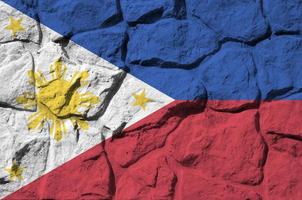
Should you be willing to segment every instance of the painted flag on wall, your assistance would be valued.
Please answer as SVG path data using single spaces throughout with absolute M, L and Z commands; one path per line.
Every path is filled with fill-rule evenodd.
M 1 0 L 0 5 L 0 148 L 0 197 L 6 199 L 255 199 L 302 199 L 302 127 L 300 122 L 302 110 L 302 2 L 295 0 L 238 1 L 172 0 L 153 1 L 141 0 L 64 0 Z

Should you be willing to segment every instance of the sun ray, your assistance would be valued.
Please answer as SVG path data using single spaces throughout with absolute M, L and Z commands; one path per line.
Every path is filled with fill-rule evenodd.
M 72 83 L 70 84 L 73 84 L 77 82 L 78 81 L 80 81 L 81 86 L 84 86 L 88 84 L 88 83 L 87 79 L 89 75 L 88 72 L 89 71 L 78 72 L 78 71 L 74 73 L 70 82 Z
M 64 66 L 62 62 L 60 59 L 57 59 L 50 67 L 50 71 L 53 79 L 63 79 L 66 73 L 67 68 L 65 64 Z
M 35 85 L 35 78 L 34 71 L 33 70 L 29 70 L 27 73 L 29 80 L 28 80 L 31 85 Z
M 34 73 L 35 82 L 37 87 L 39 87 L 47 85 L 48 82 L 46 78 L 43 73 L 39 70 L 38 71 Z
M 16 102 L 20 104 L 23 104 L 23 107 L 26 109 L 30 109 L 35 107 L 36 105 L 36 103 L 35 94 L 28 92 L 24 92 L 26 93 L 22 93 L 24 94 L 22 95 L 18 97 L 17 96 Z
M 80 77 L 80 71 L 79 73 L 78 71 L 74 73 L 70 81 L 71 84 L 74 84 Z
M 89 126 L 89 123 L 86 121 L 81 119 L 77 119 L 76 122 L 79 128 L 83 130 L 88 130 Z
M 63 136 L 63 132 L 61 126 L 61 122 L 62 124 L 61 120 L 57 119 L 54 121 L 55 125 L 54 138 L 56 141 L 60 141 L 61 140 Z
M 87 78 L 88 80 L 89 73 L 88 75 L 88 71 L 83 71 L 82 73 L 81 71 L 80 80 L 81 86 L 86 86 L 88 83 Z
M 39 130 L 41 129 L 44 122 L 45 118 L 42 114 L 43 113 L 37 112 L 39 113 L 35 113 L 30 116 L 28 122 L 29 120 L 28 127 L 31 130 L 35 129 L 39 129 Z
M 89 106 L 86 107 L 90 107 L 95 104 L 99 103 L 99 98 L 93 95 L 93 93 L 89 92 L 87 92 L 85 93 L 80 96 L 80 100 L 81 106 L 84 106 L 85 104 Z
M 63 131 L 62 132 L 66 134 L 67 132 L 67 128 L 64 120 L 61 121 L 61 126 Z
M 53 119 L 50 123 L 50 130 L 49 128 L 50 136 L 53 137 L 54 136 L 55 124 Z

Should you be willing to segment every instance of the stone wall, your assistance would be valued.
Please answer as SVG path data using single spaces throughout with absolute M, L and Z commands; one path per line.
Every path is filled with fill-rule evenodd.
M 90 155 L 89 167 L 85 158 L 75 164 L 88 174 L 93 169 L 96 180 L 77 179 L 75 190 L 67 194 L 74 198 L 85 197 L 98 198 L 135 199 L 260 199 L 302 199 L 302 128 L 301 124 L 302 110 L 302 35 L 302 2 L 298 0 L 159 0 L 76 1 L 72 0 L 34 1 L 14 2 L 24 12 L 37 18 L 51 28 L 58 28 L 63 37 L 31 19 L 24 17 L 23 24 L 28 29 L 12 38 L 11 33 L 4 28 L 10 16 L 21 17 L 20 13 L 9 9 L 1 2 L 0 7 L 0 123 L 1 137 L 0 169 L 5 169 L 14 159 L 27 168 L 24 173 L 25 181 L 29 182 L 107 138 L 127 124 L 147 116 L 159 107 L 169 103 L 174 99 L 184 101 L 176 101 L 163 110 L 150 116 L 145 123 L 135 125 L 116 138 L 98 145 L 99 149 Z M 35 94 L 36 88 L 27 81 L 27 70 L 49 73 L 49 67 L 57 57 L 73 69 L 67 73 L 71 79 L 73 72 L 88 69 L 91 75 L 87 89 L 103 100 L 94 107 L 84 110 L 84 119 L 91 123 L 92 130 L 84 134 L 73 128 L 59 144 L 49 136 L 49 126 L 44 126 L 36 137 L 29 133 L 26 118 L 36 111 L 36 106 L 26 108 L 15 100 L 26 91 Z M 132 93 L 142 91 L 132 82 L 132 78 L 126 71 L 171 97 L 149 93 L 154 101 L 149 106 L 154 108 L 146 112 L 132 105 Z M 7 194 L 22 186 L 26 182 L 9 182 L 7 174 L 2 170 L 0 174 L 0 193 Z M 47 186 L 53 188 L 65 187 L 64 183 L 50 178 L 57 186 Z M 86 183 L 94 186 L 91 192 L 89 188 L 84 192 L 80 191 Z M 42 197 L 67 197 L 45 192 Z M 78 44 L 95 54 L 83 49 L 79 50 Z M 78 18 L 85 14 L 85 19 Z M 65 10 L 64 15 L 59 10 Z

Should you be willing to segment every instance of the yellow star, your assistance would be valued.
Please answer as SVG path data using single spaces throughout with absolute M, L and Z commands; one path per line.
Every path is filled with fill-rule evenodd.
M 140 94 L 139 95 L 134 93 L 132 94 L 133 96 L 136 100 L 133 104 L 133 106 L 139 106 L 144 110 L 146 109 L 146 105 L 148 102 L 152 102 L 152 100 L 146 97 L 145 90 L 142 90 L 144 91 Z
M 17 179 L 20 181 L 23 180 L 22 174 L 24 170 L 23 168 L 16 163 L 16 161 L 13 161 L 13 166 L 12 164 L 11 168 L 6 168 L 5 171 L 7 171 L 9 173 L 9 177 L 10 181 L 13 181 Z
M 7 30 L 10 30 L 12 33 L 13 37 L 15 37 L 17 32 L 23 31 L 25 30 L 23 26 L 22 27 L 21 23 L 23 19 L 22 18 L 18 19 L 15 19 L 12 17 L 9 18 L 10 24 L 4 28 Z

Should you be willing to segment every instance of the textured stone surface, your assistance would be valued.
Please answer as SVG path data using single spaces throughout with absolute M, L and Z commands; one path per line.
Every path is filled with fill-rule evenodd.
M 264 13 L 268 18 L 272 27 L 272 30 L 278 33 L 295 32 L 300 32 L 301 34 L 302 28 L 302 24 L 301 20 L 302 16 L 302 2 L 299 0 L 290 0 L 286 1 L 278 0 L 264 0 L 263 3 Z
M 174 191 L 175 186 L 177 181 L 177 178 L 175 174 L 167 164 L 165 157 L 156 157 L 158 158 L 152 159 L 153 163 L 146 161 L 137 166 L 135 166 L 122 175 L 117 183 L 116 194 L 116 199 L 132 199 L 139 198 L 144 199 L 148 198 L 161 199 L 173 199 Z M 125 185 L 129 185 L 131 187 L 125 187 Z M 135 172 L 136 176 L 132 176 Z
M 119 15 L 115 1 L 107 0 L 99 1 L 97 4 L 95 1 L 91 2 L 88 2 L 84 0 L 76 1 L 71 0 L 65 1 L 56 0 L 54 1 L 47 1 L 39 0 L 39 16 L 42 20 L 46 20 L 53 24 L 51 28 L 59 26 L 64 27 L 65 31 L 65 34 L 74 34 L 85 31 L 97 29 L 103 25 L 106 25 L 107 21 L 118 16 Z M 64 14 L 60 13 L 60 10 L 64 9 L 68 8 Z M 66 21 L 66 16 L 74 18 L 71 20 Z M 85 18 L 81 18 L 80 16 L 85 16 Z M 81 28 L 85 26 L 85 29 Z
M 169 13 L 172 14 L 173 8 L 173 1 L 171 0 L 163 0 L 165 1 L 159 0 L 154 1 L 142 0 L 134 1 L 128 0 L 124 0 L 126 1 L 121 1 L 121 6 L 124 18 L 130 25 L 134 25 L 140 23 L 151 23 L 159 18 L 169 14 Z
M 121 24 L 116 27 L 111 27 L 101 30 L 96 30 L 82 33 L 78 34 L 71 38 L 72 40 L 76 40 L 80 43 L 89 43 L 86 41 L 99 41 L 95 43 L 90 43 L 92 44 L 88 48 L 93 50 L 97 55 L 103 58 L 112 63 L 115 63 L 119 65 L 117 66 L 123 66 L 123 63 L 119 60 L 122 56 L 122 50 L 124 43 L 126 39 L 126 35 L 125 31 L 126 29 L 125 25 Z M 103 45 L 106 44 L 108 45 Z
M 274 37 L 270 40 L 265 41 L 256 46 L 254 50 L 254 57 L 258 72 L 258 83 L 262 93 L 263 98 L 268 99 L 279 99 L 290 95 L 296 93 L 300 90 L 302 85 L 302 81 L 300 78 L 302 74 L 301 67 L 302 60 L 301 56 L 302 52 L 302 40 L 300 36 L 282 36 L 278 37 Z
M 239 199 L 263 200 L 301 199 L 302 141 L 301 115 L 302 111 L 302 42 L 301 38 L 302 4 L 301 0 L 230 0 L 165 0 L 161 1 L 133 0 L 69 1 L 29 0 L 19 1 L 7 0 L 29 15 L 38 19 L 49 27 L 40 24 L 0 1 L 0 199 L 41 176 L 43 177 L 16 194 L 18 198 L 63 199 Z M 75 86 L 82 93 L 90 92 L 101 100 L 92 107 L 82 107 L 78 116 L 89 124 L 89 130 L 84 130 L 70 121 L 66 123 L 67 130 L 63 135 L 62 141 L 58 142 L 49 134 L 53 122 L 43 123 L 40 129 L 28 130 L 28 118 L 37 111 L 37 103 L 34 99 L 31 106 L 25 107 L 16 100 L 21 96 L 37 96 L 42 88 L 30 82 L 28 70 L 44 73 L 46 79 L 52 82 L 55 69 L 49 67 L 57 60 L 61 60 L 67 67 L 65 78 L 70 81 L 75 72 L 87 71 L 89 75 L 83 84 L 79 77 Z M 23 180 L 10 181 L 6 168 L 12 166 L 14 162 L 24 167 Z M 21 24 L 25 29 L 14 34 L 7 28 L 10 16 L 21 20 Z M 134 105 L 134 95 L 144 92 L 149 99 L 146 110 Z M 153 112 L 171 102 L 173 98 L 177 100 L 157 112 Z M 72 86 L 66 96 L 73 92 Z M 71 117 L 76 117 L 75 113 L 69 113 Z M 53 173 L 46 173 L 56 168 Z
M 204 63 L 200 67 L 200 77 L 204 84 L 207 90 L 208 99 L 212 100 L 228 100 L 233 99 L 244 100 L 246 101 L 238 101 L 238 104 L 231 105 L 223 101 L 219 101 L 220 104 L 211 103 L 212 107 L 216 109 L 234 109 L 239 108 L 251 103 L 259 98 L 259 92 L 255 76 L 256 76 L 256 68 L 251 53 L 247 47 L 243 45 L 236 43 L 226 43 L 218 53 L 211 57 Z
M 220 36 L 223 38 L 232 38 L 238 40 L 247 41 L 251 41 L 263 36 L 266 32 L 267 26 L 265 22 L 264 18 L 261 13 L 260 5 L 258 1 L 248 0 L 241 1 L 239 0 L 229 0 L 231 1 L 217 0 L 208 1 L 206 0 L 193 0 L 191 1 L 187 1 L 187 5 L 190 11 L 190 15 L 200 20 L 213 30 Z
M 2 34 L 0 36 L 0 42 L 7 42 L 15 40 L 30 41 L 37 43 L 38 43 L 41 38 L 39 24 L 35 21 L 21 15 L 16 11 L 9 9 L 2 9 L 0 15 L 0 30 Z M 5 29 L 9 24 L 8 18 L 10 17 L 14 17 L 18 20 L 22 20 L 21 26 L 26 27 L 26 30 L 18 32 L 14 38 L 10 33 L 10 30 Z
M 265 136 L 271 151 L 268 154 L 267 162 L 265 172 L 266 170 L 267 176 L 264 181 L 267 186 L 268 196 L 272 199 L 285 199 L 289 197 L 293 197 L 293 199 L 300 199 L 302 194 L 300 189 L 301 187 L 301 174 L 297 172 L 301 169 L 301 150 L 302 146 L 301 144 L 301 140 L 286 136 L 287 135 L 277 134 L 272 133 Z
M 0 78 L 2 82 L 0 86 L 0 102 L 6 105 L 15 107 L 22 108 L 22 106 L 16 102 L 16 99 L 25 92 L 29 92 L 34 93 L 34 86 L 28 83 L 28 71 L 33 69 L 34 64 L 32 56 L 30 52 L 24 48 L 21 42 L 15 42 L 13 43 L 7 43 L 0 46 Z
M 158 65 L 166 66 L 171 65 L 177 66 L 182 65 L 188 65 L 207 55 L 214 50 L 217 46 L 214 33 L 204 25 L 200 25 L 191 21 L 180 21 L 173 19 L 165 19 L 150 25 L 138 25 L 135 29 L 131 30 L 129 38 L 127 59 L 128 63 L 147 65 L 147 66 Z
M 270 103 L 266 103 L 262 105 L 260 110 L 261 120 L 261 126 L 263 130 L 268 133 L 275 133 L 279 134 L 292 136 L 297 138 L 302 137 L 302 134 L 301 129 L 299 124 L 299 120 L 301 117 L 301 110 L 302 108 L 299 101 L 294 100 L 289 102 L 285 101 L 279 101 Z
M 256 113 L 253 111 L 246 111 L 239 114 L 235 114 L 223 113 L 219 114 L 215 112 L 206 110 L 203 114 L 192 117 L 191 116 L 181 124 L 177 132 L 181 133 L 189 129 L 191 135 L 181 140 L 178 139 L 179 136 L 175 138 L 172 147 L 174 152 L 173 157 L 184 166 L 187 167 L 198 170 L 201 174 L 211 177 L 249 185 L 254 185 L 260 183 L 263 177 L 262 170 L 262 164 L 265 148 L 260 135 L 256 130 L 255 121 Z M 239 126 L 238 121 L 243 121 Z M 191 124 L 199 124 L 198 126 L 194 126 Z
M 262 200 L 260 194 L 244 189 L 238 188 L 235 186 L 224 183 L 215 182 L 215 180 L 206 179 L 202 177 L 197 173 L 192 172 L 188 171 L 189 172 L 185 172 L 180 176 L 182 176 L 181 189 L 181 195 L 177 198 L 182 199 L 194 199 L 198 196 L 202 199 L 232 199 L 237 200 L 243 199 L 258 200 Z
M 177 99 L 207 99 L 207 92 L 204 86 L 204 84 L 200 76 L 195 76 L 199 73 L 199 68 L 188 70 L 185 68 L 160 68 L 157 66 L 150 66 L 146 67 L 142 71 L 140 65 L 131 65 L 130 68 L 131 73 L 135 74 L 136 77 L 145 79 L 143 80 L 150 84 L 156 88 L 163 88 L 160 90 L 168 95 Z M 172 80 L 173 84 L 170 84 L 168 80 Z M 175 87 L 175 85 L 182 86 L 180 87 Z M 166 81 L 159 81 L 164 80 Z

